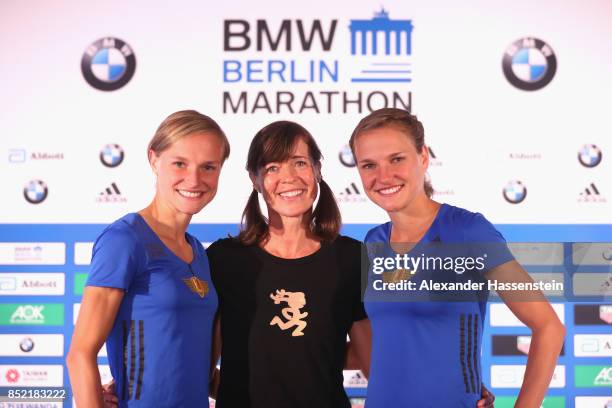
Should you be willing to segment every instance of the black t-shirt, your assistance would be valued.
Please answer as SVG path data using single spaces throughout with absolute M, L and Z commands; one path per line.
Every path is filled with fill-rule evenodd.
M 219 299 L 222 341 L 221 378 L 216 407 L 221 408 L 340 408 L 351 407 L 343 387 L 342 369 L 344 364 L 347 334 L 353 322 L 366 318 L 360 293 L 361 242 L 341 236 L 331 243 L 324 243 L 320 250 L 306 257 L 295 259 L 286 259 L 275 257 L 257 246 L 245 246 L 233 239 L 223 239 L 212 244 L 207 251 L 211 267 L 211 274 Z

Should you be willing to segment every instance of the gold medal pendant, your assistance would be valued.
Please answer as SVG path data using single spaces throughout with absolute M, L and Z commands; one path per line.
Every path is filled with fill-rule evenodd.
M 207 282 L 196 277 L 192 276 L 191 278 L 182 278 L 183 281 L 191 291 L 197 294 L 202 298 L 203 298 L 207 295 L 209 290 Z
M 409 281 L 416 272 L 409 269 L 397 269 L 393 271 L 388 271 L 383 273 L 383 282 L 388 283 L 397 283 L 403 281 Z

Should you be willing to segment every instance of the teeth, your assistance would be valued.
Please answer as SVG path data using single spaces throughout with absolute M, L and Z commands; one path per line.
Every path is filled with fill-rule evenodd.
M 188 198 L 194 198 L 199 197 L 204 193 L 200 192 L 192 192 L 184 190 L 177 190 L 179 193 L 181 195 Z
M 297 196 L 303 193 L 304 190 L 295 190 L 291 191 L 285 192 L 278 194 L 281 195 L 282 197 L 286 197 L 288 198 Z
M 388 188 L 379 190 L 379 193 L 386 195 L 393 194 L 400 190 L 403 187 L 400 185 L 392 187 Z

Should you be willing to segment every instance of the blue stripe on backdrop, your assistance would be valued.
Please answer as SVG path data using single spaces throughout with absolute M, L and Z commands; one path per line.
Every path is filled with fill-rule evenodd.
M 496 227 L 509 242 L 607 242 L 612 241 L 612 224 L 597 225 L 581 224 L 497 224 Z M 1 224 L 0 229 L 0 242 L 31 241 L 33 236 L 40 237 L 38 241 L 92 241 L 104 228 L 106 224 Z M 188 230 L 204 242 L 210 242 L 230 234 L 236 234 L 238 230 L 238 224 L 192 224 Z M 376 224 L 345 224 L 342 229 L 343 234 L 362 240 L 368 230 L 373 228 Z
M 104 228 L 105 224 L 1 224 L 0 229 L 0 242 L 64 242 L 66 246 L 66 263 L 62 265 L 0 265 L 0 272 L 62 272 L 66 274 L 64 296 L 3 296 L 0 303 L 65 303 L 65 318 L 63 326 L 0 326 L 0 333 L 53 333 L 64 334 L 64 354 L 68 351 L 70 338 L 73 327 L 73 303 L 80 303 L 80 296 L 74 294 L 74 274 L 88 271 L 88 265 L 74 265 L 74 243 L 79 242 L 92 242 Z M 518 225 L 501 224 L 496 226 L 509 242 L 612 242 L 612 225 L 557 224 L 553 225 Z M 574 315 L 573 304 L 566 302 L 565 307 L 565 320 L 567 331 L 564 356 L 560 358 L 559 364 L 566 365 L 566 387 L 561 389 L 551 389 L 548 395 L 563 395 L 567 397 L 566 407 L 574 407 L 574 395 L 611 395 L 610 388 L 599 388 L 579 389 L 574 387 L 574 374 L 573 367 L 577 364 L 609 365 L 609 359 L 597 358 L 574 358 L 574 333 L 597 334 L 612 333 L 611 326 L 574 326 Z M 506 327 L 491 327 L 488 313 L 483 343 L 482 364 L 485 383 L 490 384 L 491 364 L 525 364 L 526 357 L 517 356 L 509 357 L 493 357 L 491 347 L 491 334 L 508 334 L 517 335 L 530 333 L 526 328 Z M 235 235 L 238 231 L 238 224 L 192 224 L 188 230 L 203 242 L 212 242 L 229 234 Z M 63 364 L 63 357 L 2 357 L 2 364 Z M 343 226 L 342 233 L 361 240 L 374 224 L 347 224 Z M 518 394 L 518 389 L 493 389 L 497 396 L 514 395 Z M 365 390 L 353 388 L 347 390 L 350 396 L 359 397 L 365 395 Z M 68 387 L 68 373 L 64 367 L 64 380 Z M 107 364 L 107 358 L 99 358 L 99 364 Z M 65 407 L 71 406 L 70 400 L 66 400 Z

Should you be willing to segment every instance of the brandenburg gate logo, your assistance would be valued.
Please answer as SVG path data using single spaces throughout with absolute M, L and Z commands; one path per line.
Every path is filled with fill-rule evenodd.
M 413 27 L 412 20 L 393 20 L 389 18 L 389 12 L 383 8 L 375 13 L 373 18 L 369 20 L 351 20 L 349 27 L 351 38 L 351 53 L 356 59 L 363 60 L 360 71 L 351 77 L 351 82 L 411 82 L 411 78 L 412 34 Z

